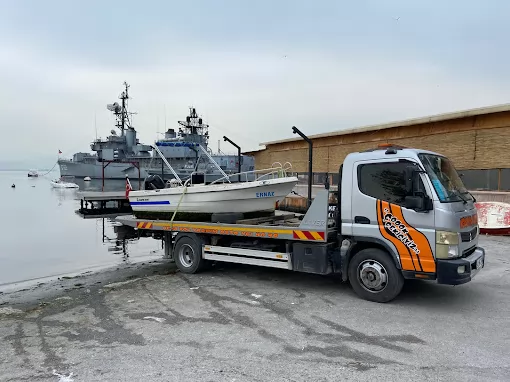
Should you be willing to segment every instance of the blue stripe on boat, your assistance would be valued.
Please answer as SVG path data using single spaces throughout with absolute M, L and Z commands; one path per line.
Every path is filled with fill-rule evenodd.
M 170 202 L 168 201 L 139 201 L 137 202 L 130 202 L 131 205 L 157 205 L 170 204 Z

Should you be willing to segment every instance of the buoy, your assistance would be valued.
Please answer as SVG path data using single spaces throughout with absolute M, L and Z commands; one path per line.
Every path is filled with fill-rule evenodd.
M 15 184 L 12 184 L 11 188 L 15 188 Z

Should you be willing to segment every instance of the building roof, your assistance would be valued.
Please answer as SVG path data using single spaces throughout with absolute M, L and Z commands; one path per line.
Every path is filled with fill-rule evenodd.
M 352 129 L 340 130 L 331 132 L 312 135 L 309 136 L 310 139 L 325 138 L 341 135 L 345 135 L 387 129 L 397 127 L 402 127 L 427 123 L 443 121 L 489 114 L 510 111 L 510 103 L 504 104 L 478 108 L 429 116 L 398 121 L 374 125 L 370 125 Z M 298 137 L 290 138 L 262 143 L 259 145 L 270 145 L 289 142 L 298 141 L 303 138 Z
M 264 151 L 264 148 L 257 148 L 259 149 L 249 150 L 243 151 L 242 154 L 247 155 L 253 155 L 255 153 L 262 151 Z

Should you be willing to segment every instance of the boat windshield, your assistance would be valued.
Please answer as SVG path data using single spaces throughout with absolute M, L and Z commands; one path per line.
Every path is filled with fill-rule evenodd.
M 453 164 L 448 158 L 438 155 L 422 153 L 418 155 L 429 177 L 438 197 L 441 202 L 457 202 L 461 201 L 465 202 L 474 200 L 470 193 L 466 189 Z

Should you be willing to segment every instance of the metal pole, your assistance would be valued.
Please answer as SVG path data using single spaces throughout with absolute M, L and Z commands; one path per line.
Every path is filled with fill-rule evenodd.
M 104 191 L 104 187 L 105 173 L 105 167 L 106 167 L 112 162 L 108 161 L 106 163 L 106 165 L 104 165 L 104 161 L 103 159 L 102 166 L 102 191 Z
M 139 190 L 141 190 L 142 189 L 141 184 L 141 175 L 140 164 L 138 161 L 138 164 L 137 168 L 138 166 L 139 182 Z
M 309 147 L 308 171 L 308 207 L 310 207 L 312 200 L 312 185 L 313 169 L 312 165 L 313 161 L 313 142 L 304 134 L 297 128 L 294 125 L 292 128 L 293 133 L 299 135 L 308 143 Z
M 238 152 L 238 174 L 239 172 L 238 178 L 238 182 L 241 182 L 241 150 L 240 146 L 239 146 L 227 137 L 225 136 L 223 136 L 224 141 L 226 141 L 233 145 L 233 146 L 237 148 Z
M 177 181 L 182 185 L 183 183 L 182 181 L 171 165 L 169 164 L 167 160 L 156 145 L 152 146 L 151 147 L 158 153 L 162 160 L 165 164 L 170 170 L 174 176 Z

